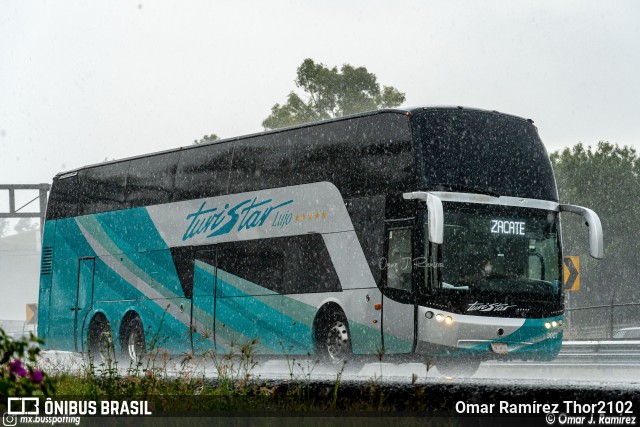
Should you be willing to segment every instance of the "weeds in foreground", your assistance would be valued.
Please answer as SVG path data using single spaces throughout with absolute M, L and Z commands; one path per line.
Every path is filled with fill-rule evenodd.
M 7 397 L 17 397 L 48 396 L 55 391 L 54 385 L 51 379 L 37 364 L 40 354 L 39 344 L 43 344 L 32 333 L 28 339 L 15 340 L 0 328 L 0 411 L 4 412 L 7 408 Z
M 425 382 L 428 378 L 429 372 L 430 370 L 433 366 L 433 361 L 431 357 L 429 356 L 425 356 L 423 363 L 425 366 L 426 371 L 425 378 Z
M 227 395 L 246 395 L 252 383 L 253 377 L 253 370 L 258 364 L 256 357 L 256 350 L 257 338 L 251 341 L 241 345 L 231 343 L 229 349 L 221 354 L 217 350 L 212 350 L 204 354 L 213 362 L 217 375 L 217 386 L 220 393 Z
M 293 346 L 288 349 L 285 348 L 282 342 L 279 342 L 286 361 L 289 374 L 289 387 L 287 390 L 287 396 L 298 399 L 304 406 L 308 410 L 311 406 L 314 399 L 312 395 L 311 387 L 313 383 L 312 379 L 312 375 L 320 360 L 308 352 L 302 361 L 292 354 Z
M 331 404 L 330 407 L 334 411 L 337 407 L 338 397 L 338 393 L 340 386 L 340 382 L 346 366 L 347 361 L 345 360 L 342 364 L 341 368 L 336 375 L 336 380 L 334 386 Z

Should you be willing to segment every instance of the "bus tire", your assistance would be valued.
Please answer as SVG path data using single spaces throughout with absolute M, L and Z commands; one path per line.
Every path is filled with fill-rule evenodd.
M 109 322 L 104 315 L 98 314 L 91 321 L 88 333 L 88 354 L 91 361 L 99 360 L 102 363 L 110 363 L 115 361 L 115 349 Z
M 346 363 L 352 353 L 352 348 L 351 337 L 348 324 L 346 317 L 341 311 L 332 310 L 323 316 L 318 325 L 317 337 L 316 341 L 317 347 L 317 352 L 321 359 L 337 365 Z
M 141 363 L 144 354 L 146 350 L 144 331 L 141 319 L 136 315 L 134 315 L 128 319 L 123 319 L 123 325 L 121 335 L 121 348 L 124 357 L 129 359 L 130 363 L 136 364 Z

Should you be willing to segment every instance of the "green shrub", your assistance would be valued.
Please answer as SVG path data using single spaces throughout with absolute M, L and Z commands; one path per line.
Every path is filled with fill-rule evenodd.
M 40 351 L 38 345 L 43 343 L 32 334 L 26 339 L 15 340 L 0 329 L 0 410 L 4 412 L 7 408 L 7 398 L 16 397 L 49 396 L 54 390 L 52 381 L 47 374 L 37 367 L 37 361 Z

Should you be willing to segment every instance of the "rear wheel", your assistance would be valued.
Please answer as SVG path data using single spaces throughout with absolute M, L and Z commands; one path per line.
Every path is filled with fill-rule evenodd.
M 318 354 L 324 359 L 334 364 L 340 364 L 346 362 L 350 357 L 352 353 L 351 338 L 346 318 L 342 313 L 332 312 L 320 322 L 317 340 Z
M 129 357 L 130 361 L 135 364 L 141 362 L 142 357 L 146 350 L 144 333 L 143 331 L 142 322 L 139 317 L 136 316 L 129 320 L 123 329 L 123 332 L 121 336 L 121 346 L 125 357 Z
M 91 359 L 103 363 L 109 363 L 115 361 L 115 353 L 112 336 L 109 323 L 102 315 L 93 319 L 89 328 L 88 341 L 88 352 Z

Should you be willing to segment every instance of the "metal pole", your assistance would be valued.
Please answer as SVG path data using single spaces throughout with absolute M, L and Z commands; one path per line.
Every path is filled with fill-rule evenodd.
M 9 213 L 15 213 L 15 196 L 14 189 L 9 189 Z
M 39 202 L 40 204 L 40 224 L 41 238 L 43 237 L 44 229 L 45 215 L 47 203 L 47 189 L 45 188 L 40 188 L 39 192 L 40 198 Z

